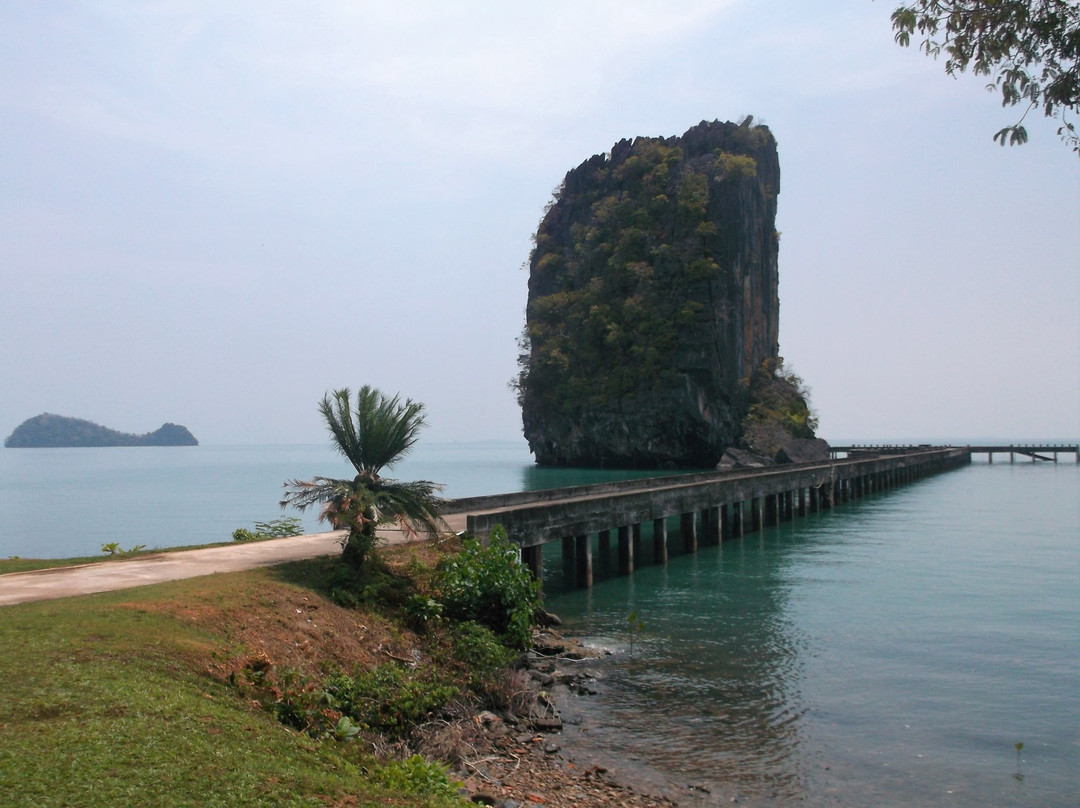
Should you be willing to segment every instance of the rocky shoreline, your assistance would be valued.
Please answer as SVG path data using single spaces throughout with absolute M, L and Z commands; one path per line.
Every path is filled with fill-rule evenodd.
M 658 808 L 682 805 L 702 806 L 712 804 L 707 792 L 690 786 L 678 787 L 640 773 L 615 768 L 587 743 L 585 732 L 579 731 L 572 742 L 562 732 L 580 721 L 573 708 L 574 700 L 596 694 L 601 684 L 589 663 L 611 653 L 605 650 L 592 648 L 548 628 L 535 634 L 534 645 L 518 675 L 519 686 L 528 692 L 518 699 L 519 711 L 482 712 L 472 718 L 475 730 L 470 739 L 470 755 L 461 757 L 454 774 L 463 781 L 462 794 L 475 803 L 503 808 L 588 808 L 592 806 L 626 806 L 630 808 Z

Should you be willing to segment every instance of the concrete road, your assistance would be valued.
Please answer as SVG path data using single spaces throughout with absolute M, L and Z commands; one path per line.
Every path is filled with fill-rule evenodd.
M 0 606 L 115 590 L 218 573 L 233 572 L 338 553 L 345 531 L 336 531 L 257 542 L 229 544 L 202 549 L 156 553 L 123 560 L 112 560 L 82 565 L 0 575 Z M 383 529 L 378 532 L 383 544 L 405 543 L 409 539 L 396 529 Z M 456 532 L 464 529 L 465 515 L 450 515 L 446 519 L 449 528 Z

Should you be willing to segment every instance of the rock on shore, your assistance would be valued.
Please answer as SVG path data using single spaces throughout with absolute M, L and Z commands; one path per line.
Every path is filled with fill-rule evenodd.
M 596 694 L 597 681 L 586 663 L 605 654 L 550 630 L 538 632 L 518 684 L 531 695 L 520 700 L 520 714 L 508 710 L 498 714 L 486 710 L 473 717 L 468 754 L 462 754 L 455 773 L 463 782 L 463 796 L 478 804 L 509 808 L 589 808 L 593 806 L 624 806 L 628 808 L 668 808 L 678 804 L 669 797 L 635 787 L 610 769 L 586 759 L 587 755 L 567 756 L 560 739 L 564 721 L 557 706 L 558 694 L 580 696 Z

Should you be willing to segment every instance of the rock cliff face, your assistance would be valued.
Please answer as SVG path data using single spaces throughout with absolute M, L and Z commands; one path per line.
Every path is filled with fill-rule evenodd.
M 141 435 L 122 433 L 85 420 L 45 413 L 29 419 L 20 424 L 4 442 L 4 446 L 10 448 L 108 447 L 133 446 L 196 446 L 198 442 L 188 429 L 179 425 L 167 423 L 153 432 Z
M 680 137 L 623 139 L 607 155 L 596 155 L 569 172 L 539 226 L 530 265 L 529 292 L 518 388 L 525 436 L 538 463 L 545 465 L 631 467 L 711 467 L 740 435 L 740 424 L 748 408 L 747 380 L 762 362 L 778 357 L 778 235 L 775 229 L 776 197 L 780 189 L 776 142 L 767 128 L 743 123 L 702 122 Z

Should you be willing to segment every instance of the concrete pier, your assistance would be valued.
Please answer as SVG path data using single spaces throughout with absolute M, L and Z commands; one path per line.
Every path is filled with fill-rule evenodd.
M 702 473 L 458 500 L 453 505 L 453 512 L 467 514 L 467 530 L 481 538 L 499 523 L 522 549 L 522 561 L 540 577 L 539 548 L 547 542 L 561 541 L 564 559 L 573 563 L 579 587 L 593 585 L 592 535 L 597 533 L 599 550 L 606 556 L 612 530 L 616 530 L 619 573 L 633 574 L 636 558 L 642 557 L 642 524 L 651 523 L 654 561 L 664 563 L 668 557 L 668 518 L 677 518 L 684 552 L 695 553 L 700 544 L 712 544 L 802 516 L 971 462 L 971 450 L 966 447 L 933 448 L 919 447 L 889 453 L 882 450 L 821 463 L 781 465 L 760 469 Z

